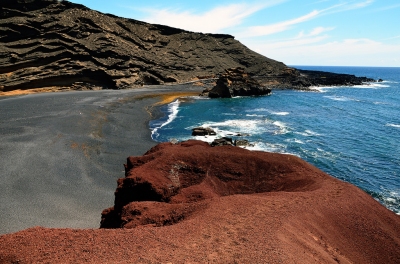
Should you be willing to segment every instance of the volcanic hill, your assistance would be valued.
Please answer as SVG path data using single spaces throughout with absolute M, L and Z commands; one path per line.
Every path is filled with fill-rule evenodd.
M 2 0 L 0 8 L 0 93 L 20 89 L 51 88 L 55 90 L 72 89 L 119 89 L 145 85 L 168 84 L 180 83 L 216 77 L 226 69 L 242 67 L 252 76 L 257 76 L 261 84 L 280 88 L 302 88 L 314 85 L 325 84 L 329 85 L 358 84 L 369 79 L 364 78 L 360 79 L 352 75 L 330 77 L 325 72 L 321 78 L 309 72 L 304 72 L 288 67 L 282 63 L 263 56 L 249 49 L 229 35 L 196 33 L 161 25 L 150 24 L 135 20 L 122 18 L 88 9 L 84 6 L 66 1 L 48 0 Z
M 394 263 L 400 263 L 400 217 L 387 209 L 357 187 L 334 178 L 295 156 L 282 154 L 252 151 L 230 146 L 212 147 L 204 142 L 191 140 L 177 144 L 161 143 L 139 157 L 129 157 L 126 166 L 126 177 L 118 180 L 114 207 L 102 211 L 102 229 L 61 229 L 34 227 L 15 233 L 0 236 L 0 263 Z

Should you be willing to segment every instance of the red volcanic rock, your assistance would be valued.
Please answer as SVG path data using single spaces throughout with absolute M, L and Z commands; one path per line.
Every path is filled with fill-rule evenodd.
M 147 224 L 153 223 L 157 225 L 171 224 L 183 220 L 192 213 L 200 201 L 203 205 L 209 198 L 239 194 L 248 194 L 272 192 L 291 192 L 310 191 L 317 188 L 320 183 L 313 177 L 301 171 L 307 167 L 310 171 L 312 166 L 293 156 L 251 151 L 235 147 L 213 148 L 204 142 L 191 140 L 177 145 L 170 143 L 163 143 L 150 150 L 143 157 L 128 157 L 126 167 L 126 177 L 118 180 L 118 185 L 115 195 L 115 204 L 113 208 L 106 209 L 103 213 L 101 228 L 136 227 L 131 222 Z M 168 221 L 150 220 L 147 215 L 152 215 L 159 220 L 165 217 Z M 142 201 L 153 201 L 152 206 L 142 206 Z M 138 220 L 143 217 L 144 210 L 146 221 Z M 297 170 L 300 166 L 302 170 Z
M 126 177 L 118 180 L 114 207 L 103 211 L 102 218 L 102 229 L 93 230 L 52 229 L 35 227 L 13 234 L 0 236 L 0 263 L 400 263 L 400 217 L 387 209 L 357 187 L 335 179 L 295 156 L 252 151 L 230 146 L 214 147 L 200 141 L 187 141 L 179 144 L 161 143 L 141 157 L 129 157 L 126 167 Z

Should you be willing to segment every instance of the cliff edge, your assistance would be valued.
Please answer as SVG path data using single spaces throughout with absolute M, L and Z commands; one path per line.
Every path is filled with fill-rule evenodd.
M 177 144 L 161 143 L 142 156 L 128 158 L 126 166 L 126 177 L 118 180 L 114 207 L 104 210 L 102 216 L 102 228 L 94 230 L 58 229 L 35 227 L 15 233 L 0 236 L 0 263 L 227 263 L 326 263 L 400 263 L 400 217 L 387 209 L 357 187 L 333 178 L 297 157 L 290 155 L 252 151 L 230 146 L 212 147 L 203 142 L 191 140 Z

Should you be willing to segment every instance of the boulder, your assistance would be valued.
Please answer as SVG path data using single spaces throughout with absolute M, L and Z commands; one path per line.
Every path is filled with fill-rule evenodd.
M 223 137 L 219 139 L 215 139 L 211 144 L 212 147 L 219 146 L 231 145 L 230 146 L 234 145 L 234 143 L 232 139 L 233 138 Z
M 201 127 L 197 127 L 192 129 L 192 136 L 209 136 L 216 135 L 216 132 L 212 129 L 208 127 L 205 128 Z
M 267 95 L 271 94 L 271 89 L 263 86 L 256 80 L 247 73 L 244 68 L 236 67 L 238 68 L 231 68 L 226 70 L 224 74 L 219 77 L 215 86 L 211 90 L 207 89 L 203 91 L 203 95 L 213 98 L 229 98 L 237 96 L 246 96 L 263 95 Z

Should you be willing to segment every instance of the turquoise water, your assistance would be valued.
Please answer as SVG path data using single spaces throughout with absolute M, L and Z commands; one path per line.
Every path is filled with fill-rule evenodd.
M 217 130 L 217 137 L 228 136 L 235 138 L 236 133 L 247 134 L 244 138 L 255 144 L 250 149 L 292 154 L 300 157 L 333 176 L 356 185 L 371 195 L 395 213 L 400 214 L 400 68 L 348 67 L 322 67 L 298 66 L 296 68 L 354 74 L 358 76 L 365 76 L 377 79 L 381 78 L 385 82 L 353 87 L 335 87 L 315 88 L 315 92 L 307 92 L 287 90 L 276 90 L 271 96 L 257 97 L 240 97 L 229 99 L 211 99 L 195 97 L 188 101 L 175 101 L 162 109 L 166 114 L 163 118 L 150 122 L 153 139 L 160 142 L 170 141 L 171 139 L 186 140 L 192 138 L 191 129 L 198 126 L 207 126 Z M 212 141 L 214 137 L 202 138 L 197 139 Z

